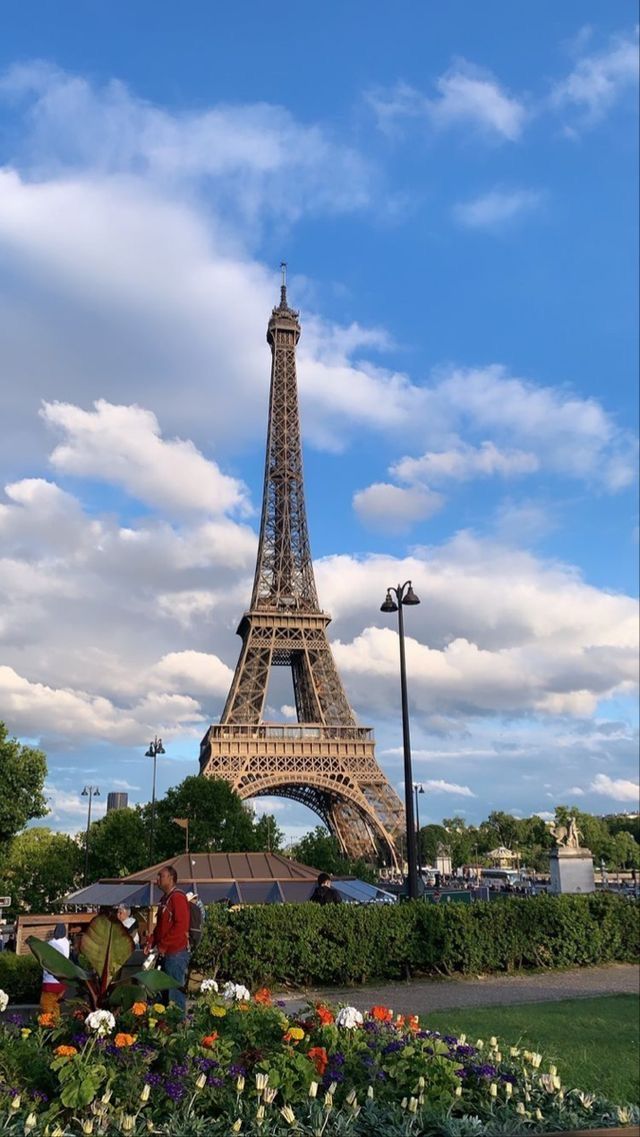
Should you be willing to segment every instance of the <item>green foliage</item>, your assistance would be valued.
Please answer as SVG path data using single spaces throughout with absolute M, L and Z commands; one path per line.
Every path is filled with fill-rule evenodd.
M 611 894 L 601 893 L 582 896 L 515 898 L 473 905 L 410 903 L 391 906 L 320 906 L 311 904 L 252 906 L 233 911 L 212 905 L 194 964 L 207 973 L 230 975 L 248 985 L 328 986 L 403 979 L 413 975 L 512 971 L 521 968 L 546 968 L 576 966 L 615 961 L 636 961 L 640 956 L 638 904 Z
M 4 990 L 9 996 L 12 1003 L 28 1003 L 37 1002 L 40 996 L 42 977 L 42 970 L 35 959 L 30 956 L 18 956 L 12 952 L 2 951 L 0 955 L 0 990 Z
M 148 854 L 149 836 L 148 821 L 141 806 L 113 810 L 91 825 L 89 837 L 89 874 L 91 880 L 129 875 L 147 866 L 149 862 Z
M 362 860 L 350 861 L 342 855 L 339 843 L 323 826 L 317 826 L 313 831 L 305 835 L 294 847 L 292 851 L 296 860 L 322 872 L 340 875 L 354 876 L 366 881 L 376 882 L 378 875 L 371 865 Z
M 201 852 L 219 852 L 252 851 L 258 847 L 253 819 L 244 807 L 240 798 L 226 781 L 190 775 L 179 785 L 168 790 L 164 798 L 157 802 L 156 813 L 155 860 L 160 861 L 184 852 L 184 831 L 174 824 L 173 818 L 190 818 L 189 841 L 191 849 Z
M 24 831 L 12 840 L 0 870 L 1 884 L 12 897 L 12 910 L 18 912 L 32 911 L 42 913 L 57 911 L 62 900 L 79 882 L 82 866 L 82 854 L 78 845 L 67 835 L 54 832 L 46 827 L 35 827 Z
M 9 738 L 6 725 L 0 720 L 0 783 L 2 790 L 0 797 L 0 850 L 24 827 L 29 820 L 45 816 L 49 810 L 42 792 L 47 769 L 45 755 L 41 750 L 20 744 L 15 738 Z

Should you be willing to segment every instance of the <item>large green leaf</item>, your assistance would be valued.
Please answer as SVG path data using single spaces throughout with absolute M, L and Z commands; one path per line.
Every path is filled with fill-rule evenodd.
M 77 980 L 85 981 L 89 979 L 88 973 L 65 957 L 48 943 L 30 935 L 26 942 L 34 956 L 43 967 L 58 979 Z
M 134 952 L 135 946 L 132 938 L 127 930 L 117 918 L 99 915 L 91 921 L 81 937 L 80 952 L 86 958 L 99 977 L 101 993 L 107 990 L 109 983 Z
M 159 970 L 142 970 L 133 974 L 132 979 L 144 986 L 147 990 L 153 992 L 174 989 L 176 988 L 176 980 Z

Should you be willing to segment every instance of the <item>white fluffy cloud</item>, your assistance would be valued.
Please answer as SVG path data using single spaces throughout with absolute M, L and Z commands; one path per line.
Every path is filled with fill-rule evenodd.
M 478 476 L 498 475 L 505 477 L 536 472 L 539 467 L 539 461 L 535 454 L 517 450 L 500 450 L 493 442 L 485 441 L 478 447 L 462 444 L 449 450 L 427 452 L 418 459 L 406 457 L 394 464 L 390 471 L 399 479 L 410 482 L 422 480 L 439 483 L 447 480 L 462 481 Z
M 618 802 L 628 802 L 633 803 L 640 809 L 640 784 L 624 778 L 613 778 L 600 772 L 594 779 L 589 788 L 593 792 L 613 799 Z
M 136 500 L 152 506 L 159 506 L 169 513 L 197 511 L 216 515 L 246 504 L 245 489 L 238 480 L 224 475 L 216 464 L 202 455 L 190 441 L 162 439 L 157 418 L 153 413 L 138 406 L 116 406 L 98 399 L 91 412 L 70 404 L 45 403 L 41 413 L 47 422 L 65 433 L 65 441 L 56 446 L 50 457 L 51 464 L 60 472 L 103 481 L 122 486 Z
M 471 797 L 476 796 L 468 786 L 448 782 L 442 779 L 430 779 L 421 783 L 427 792 L 438 792 L 460 796 Z
M 425 488 L 418 487 L 405 489 L 388 483 L 377 483 L 355 493 L 353 499 L 353 506 L 360 520 L 371 529 L 379 529 L 389 533 L 401 533 L 406 531 L 416 522 L 432 516 L 441 507 L 443 500 L 441 495 Z
M 511 190 L 494 189 L 476 198 L 465 202 L 461 202 L 454 206 L 453 213 L 456 220 L 465 226 L 472 229 L 491 230 L 500 229 L 523 215 L 534 211 L 541 204 L 542 196 L 539 192 L 527 189 Z
M 388 131 L 400 120 L 407 118 L 418 118 L 430 123 L 433 128 L 442 130 L 454 127 L 470 127 L 490 137 L 514 142 L 521 136 L 527 117 L 527 111 L 522 100 L 510 94 L 491 73 L 459 59 L 450 69 L 435 80 L 436 95 L 430 97 L 401 81 L 387 91 L 370 92 L 368 98 L 382 130 Z
M 582 55 L 569 75 L 555 85 L 552 92 L 552 105 L 563 110 L 570 109 L 578 111 L 581 116 L 580 125 L 592 125 L 601 120 L 626 91 L 632 90 L 637 85 L 639 64 L 638 51 L 638 32 L 637 27 L 634 33 L 614 36 L 602 50 Z

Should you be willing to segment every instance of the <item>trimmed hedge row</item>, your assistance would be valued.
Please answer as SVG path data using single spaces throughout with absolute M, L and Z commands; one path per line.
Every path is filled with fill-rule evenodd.
M 9 995 L 12 1003 L 35 1003 L 39 1002 L 42 979 L 42 970 L 33 956 L 16 956 L 13 952 L 2 951 L 0 955 L 0 990 L 4 990 Z
M 262 905 L 230 910 L 211 905 L 202 941 L 193 959 L 194 967 L 208 974 L 220 974 L 253 987 L 265 985 L 316 986 L 345 985 L 406 978 L 417 975 L 462 973 L 466 974 L 587 965 L 617 961 L 636 961 L 640 956 L 640 910 L 637 902 L 606 893 L 596 893 L 584 896 L 543 896 L 469 905 L 414 903 L 374 906 Z

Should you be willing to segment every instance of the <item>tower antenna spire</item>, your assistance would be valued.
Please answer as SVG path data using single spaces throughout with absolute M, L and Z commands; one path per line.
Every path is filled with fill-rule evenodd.
M 283 261 L 280 263 L 281 275 L 281 297 L 280 308 L 287 308 L 287 262 Z

